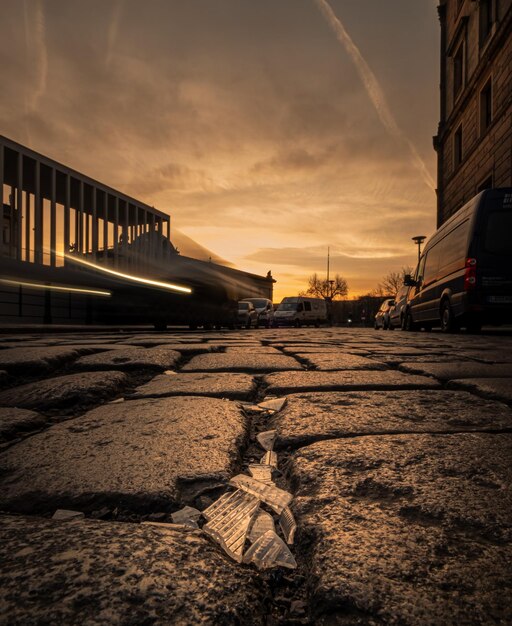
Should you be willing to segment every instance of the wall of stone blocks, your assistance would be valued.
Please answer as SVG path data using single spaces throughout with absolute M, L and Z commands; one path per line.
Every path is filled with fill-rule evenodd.
M 446 88 L 441 97 L 445 99 L 446 119 L 441 121 L 438 149 L 442 165 L 439 175 L 439 224 L 444 221 L 477 193 L 483 182 L 491 176 L 494 187 L 512 186 L 512 36 L 509 28 L 502 44 L 495 51 L 491 35 L 485 47 L 480 47 L 478 2 L 466 0 L 457 12 L 457 0 L 448 0 L 446 7 L 446 44 L 448 49 L 453 41 L 458 42 L 449 50 L 453 53 L 460 41 L 465 40 L 466 64 L 465 87 L 454 102 L 453 91 L 453 58 L 445 54 L 441 58 L 446 65 Z M 490 77 L 492 81 L 492 122 L 485 132 L 480 131 L 480 94 Z M 496 0 L 498 16 L 502 20 L 496 24 L 494 36 L 500 35 L 499 28 L 503 21 L 510 18 L 512 0 Z M 454 135 L 461 124 L 463 137 L 462 162 L 456 166 L 454 162 Z

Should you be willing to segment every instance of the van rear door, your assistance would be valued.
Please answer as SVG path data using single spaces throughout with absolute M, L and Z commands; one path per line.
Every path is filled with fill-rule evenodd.
M 484 307 L 484 310 L 489 312 L 491 318 L 497 316 L 500 321 L 512 321 L 512 190 L 492 190 L 487 193 L 478 217 L 479 224 L 477 228 L 478 235 L 475 244 L 476 274 L 475 295 L 474 302 Z

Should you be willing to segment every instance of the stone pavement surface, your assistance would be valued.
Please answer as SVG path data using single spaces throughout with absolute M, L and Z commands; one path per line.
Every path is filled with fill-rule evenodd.
M 512 503 L 511 499 L 512 417 L 512 335 L 506 332 L 484 333 L 480 336 L 375 331 L 371 329 L 319 328 L 213 332 L 96 331 L 0 335 L 0 471 L 0 562 L 0 624 L 262 624 L 383 625 L 512 624 Z M 293 492 L 292 510 L 299 525 L 293 550 L 298 569 L 262 571 L 232 562 L 202 531 L 173 524 L 170 515 L 187 504 L 203 510 L 225 491 L 228 480 L 262 457 L 255 435 L 276 428 L 279 470 L 273 477 L 278 487 Z M 272 416 L 243 406 L 287 393 L 287 404 Z M 86 517 L 65 522 L 50 519 L 57 508 L 81 511 Z
M 73 403 L 91 404 L 103 400 L 110 399 L 127 384 L 128 379 L 124 373 L 115 371 L 106 371 L 104 372 L 87 372 L 56 377 L 19 386 L 0 392 L 0 406 L 7 406 L 41 410 L 47 410 L 59 407 L 64 407 Z
M 195 395 L 221 397 L 226 398 L 247 400 L 256 392 L 256 385 L 253 376 L 241 373 L 227 373 L 175 373 L 156 376 L 147 383 L 136 388 L 133 394 L 133 398 L 170 396 L 175 395 Z

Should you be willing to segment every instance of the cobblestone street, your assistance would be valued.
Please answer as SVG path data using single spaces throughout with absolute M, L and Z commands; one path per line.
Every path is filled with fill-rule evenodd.
M 83 331 L 1 335 L 0 342 L 0 510 L 3 538 L 0 544 L 0 623 L 11 624 L 319 624 L 323 626 L 397 624 L 512 624 L 512 335 L 498 331 L 480 335 L 390 331 L 344 328 L 296 328 L 222 332 Z M 171 514 L 188 504 L 202 511 L 226 491 L 230 478 L 261 458 L 255 435 L 276 428 L 279 465 L 276 486 L 293 493 L 292 509 L 298 526 L 293 552 L 298 568 L 258 571 L 255 566 L 235 563 L 201 530 L 172 523 Z M 249 411 L 246 405 L 286 395 L 286 405 L 272 416 Z M 57 509 L 81 512 L 85 515 L 65 520 L 51 519 Z

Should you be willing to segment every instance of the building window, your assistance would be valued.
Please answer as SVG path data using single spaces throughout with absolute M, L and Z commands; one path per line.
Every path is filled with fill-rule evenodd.
M 490 78 L 480 93 L 480 133 L 482 136 L 486 132 L 490 125 L 492 121 L 492 82 L 491 78 Z
M 462 124 L 457 130 L 454 135 L 453 149 L 454 153 L 454 168 L 458 167 L 462 161 L 463 153 L 463 145 L 462 128 Z
M 453 58 L 453 81 L 454 99 L 456 99 L 462 89 L 464 80 L 464 47 L 462 42 L 458 48 Z
M 491 33 L 494 20 L 493 0 L 480 0 L 479 9 L 479 22 L 480 46 L 483 46 Z

